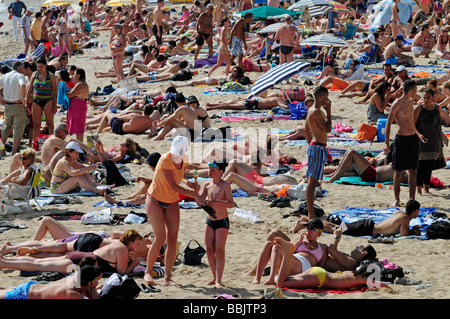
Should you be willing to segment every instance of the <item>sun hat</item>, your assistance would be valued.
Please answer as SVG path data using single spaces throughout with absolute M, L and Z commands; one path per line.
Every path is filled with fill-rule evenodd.
M 368 40 L 373 44 L 376 44 L 375 37 L 373 34 L 371 34 L 368 36 Z
M 79 143 L 78 143 L 74 141 L 67 143 L 66 149 L 73 149 L 79 152 L 80 153 L 86 153 L 80 148 Z
M 36 13 L 36 11 L 33 7 L 29 7 L 27 11 L 28 11 L 34 14 Z
M 404 36 L 402 34 L 398 34 L 395 38 L 396 40 L 399 39 L 403 41 L 404 41 Z
M 183 156 L 189 147 L 190 143 L 188 139 L 185 136 L 179 135 L 173 139 L 170 149 L 170 153 L 177 156 Z
M 192 103 L 196 103 L 199 104 L 199 102 L 197 98 L 193 95 L 192 95 L 188 97 L 187 102 L 188 104 Z

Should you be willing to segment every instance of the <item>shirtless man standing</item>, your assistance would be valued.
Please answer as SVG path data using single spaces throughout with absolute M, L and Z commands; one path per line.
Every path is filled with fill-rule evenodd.
M 419 149 L 419 140 L 426 144 L 427 140 L 418 132 L 415 125 L 414 116 L 414 101 L 417 91 L 417 84 L 411 80 L 407 80 L 403 85 L 403 95 L 393 103 L 387 120 L 385 133 L 386 137 L 384 152 L 390 152 L 390 145 L 389 141 L 392 122 L 396 121 L 398 128 L 393 144 L 393 162 L 392 167 L 394 170 L 394 191 L 395 201 L 392 206 L 400 206 L 400 185 L 403 171 L 408 170 L 409 196 L 410 200 L 415 198 Z
M 163 140 L 164 138 L 173 128 L 182 130 L 181 134 L 186 136 L 190 140 L 194 139 L 197 134 L 201 134 L 201 132 L 196 131 L 196 128 L 201 128 L 202 126 L 198 118 L 196 113 L 190 106 L 186 105 L 186 101 L 184 96 L 180 93 L 177 93 L 174 100 L 178 107 L 175 112 L 167 116 L 163 116 L 157 123 L 157 126 L 164 126 L 164 127 L 153 140 Z M 156 111 L 155 113 L 160 113 Z
M 253 14 L 249 12 L 246 12 L 243 18 L 236 22 L 234 26 L 231 31 L 229 42 L 231 46 L 230 54 L 231 54 L 230 60 L 232 65 L 235 58 L 238 57 L 238 65 L 243 68 L 243 57 L 244 53 L 243 48 L 247 50 L 246 38 L 245 38 L 247 30 L 247 26 L 251 21 L 253 17 Z
M 284 19 L 284 23 L 277 31 L 275 36 L 275 40 L 280 42 L 280 64 L 286 63 L 293 61 L 294 49 L 298 46 L 299 42 L 299 34 L 296 27 L 292 25 L 293 21 L 291 15 L 286 15 Z
M 153 35 L 155 36 L 157 43 L 157 47 L 159 48 L 162 44 L 163 24 L 163 16 L 164 16 L 163 12 L 164 0 L 158 0 L 157 3 L 157 7 L 154 9 L 153 14 L 153 18 L 154 20 L 152 28 Z
M 306 120 L 305 127 L 305 136 L 308 146 L 307 154 L 308 156 L 308 169 L 306 175 L 308 179 L 306 194 L 308 213 L 308 218 L 315 218 L 314 207 L 314 202 L 315 188 L 317 185 L 319 180 L 323 180 L 324 169 L 324 165 L 327 159 L 327 152 L 326 148 L 327 142 L 327 134 L 331 132 L 332 127 L 331 108 L 331 102 L 328 97 L 328 89 L 322 86 L 319 86 L 314 89 L 313 93 L 315 102 L 314 106 L 309 109 Z M 326 116 L 321 110 L 322 106 L 326 112 Z
M 402 48 L 404 37 L 400 34 L 395 37 L 394 41 L 389 44 L 386 48 L 384 52 L 384 54 L 385 62 L 390 64 L 393 65 L 400 65 L 404 64 L 409 65 L 414 65 L 414 60 L 409 56 L 402 53 L 402 52 L 406 51 Z
M 411 48 L 411 51 L 417 59 L 420 55 L 424 55 L 426 57 L 424 58 L 429 58 L 429 54 L 430 54 L 435 44 L 435 42 L 429 32 L 430 28 L 428 23 L 423 23 L 420 29 L 420 30 L 414 38 L 413 41 Z
M 197 32 L 198 34 L 196 40 L 197 47 L 195 51 L 194 58 L 195 62 L 199 53 L 205 41 L 207 43 L 209 51 L 209 56 L 213 55 L 213 25 L 214 7 L 212 4 L 208 4 L 205 12 L 200 15 L 197 21 Z

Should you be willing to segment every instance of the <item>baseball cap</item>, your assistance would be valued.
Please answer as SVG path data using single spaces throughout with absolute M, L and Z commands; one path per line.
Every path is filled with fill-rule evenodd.
M 161 154 L 157 152 L 154 152 L 149 155 L 146 160 L 148 165 L 153 166 L 151 167 L 156 167 L 157 164 L 161 156 Z
M 373 44 L 376 44 L 375 37 L 373 34 L 371 34 L 368 36 L 368 40 Z
M 36 14 L 36 10 L 32 7 L 30 7 L 29 6 L 28 11 L 34 14 L 35 12 Z
M 397 67 L 396 72 L 407 71 L 406 67 L 403 65 L 401 65 Z
M 402 34 L 398 34 L 395 38 L 396 39 L 401 39 L 403 41 L 404 40 L 404 36 Z
M 185 136 L 179 135 L 173 139 L 170 149 L 170 153 L 177 156 L 183 156 L 189 147 L 190 143 L 188 139 Z
M 67 144 L 66 149 L 73 149 L 79 152 L 80 153 L 86 153 L 80 148 L 79 143 L 72 141 Z
M 305 226 L 309 226 L 323 230 L 323 223 L 320 219 L 316 218 L 314 218 L 312 219 L 305 224 Z

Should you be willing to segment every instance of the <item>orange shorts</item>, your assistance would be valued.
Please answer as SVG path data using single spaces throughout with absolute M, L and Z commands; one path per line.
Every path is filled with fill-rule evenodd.
M 342 79 L 338 78 L 333 78 L 331 90 L 343 90 L 349 86 L 349 83 L 346 81 Z

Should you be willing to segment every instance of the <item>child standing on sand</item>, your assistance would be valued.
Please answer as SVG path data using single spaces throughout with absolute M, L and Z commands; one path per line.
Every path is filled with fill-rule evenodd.
M 225 245 L 229 230 L 229 221 L 227 208 L 232 208 L 234 203 L 230 184 L 221 178 L 226 167 L 225 163 L 208 162 L 209 170 L 209 176 L 212 180 L 205 183 L 202 188 L 201 193 L 201 197 L 209 199 L 205 202 L 214 209 L 216 213 L 215 217 L 209 215 L 206 220 L 205 237 L 206 250 L 209 265 L 213 274 L 213 279 L 207 285 L 214 285 L 218 288 L 222 287 L 221 282 L 225 264 Z

